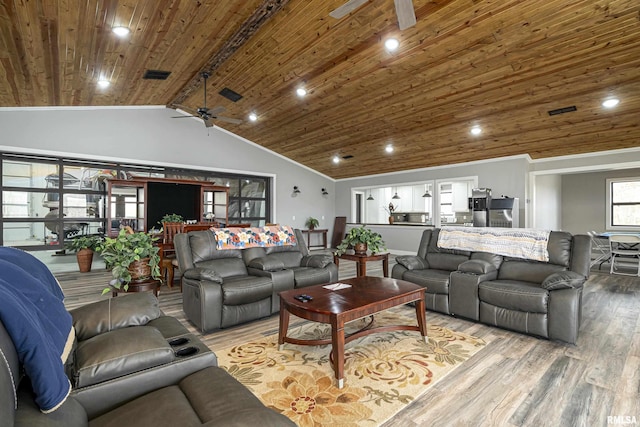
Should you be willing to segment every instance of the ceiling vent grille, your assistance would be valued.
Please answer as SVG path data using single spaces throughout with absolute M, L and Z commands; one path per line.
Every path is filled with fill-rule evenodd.
M 341 158 L 345 160 L 353 158 L 355 156 L 351 155 L 346 155 Z
M 166 80 L 169 76 L 172 73 L 168 71 L 156 70 L 146 70 L 143 76 L 143 79 L 162 80 Z
M 232 101 L 232 102 L 236 102 L 241 99 L 242 99 L 243 96 L 230 89 L 225 87 L 225 88 L 220 91 L 219 94 L 224 97 Z
M 576 106 L 569 106 L 571 107 L 566 107 L 558 109 L 548 111 L 548 113 L 551 117 L 552 116 L 565 113 L 577 111 L 577 110 Z

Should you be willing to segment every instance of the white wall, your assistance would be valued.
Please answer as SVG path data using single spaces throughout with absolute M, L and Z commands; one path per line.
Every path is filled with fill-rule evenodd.
M 538 229 L 545 229 L 557 231 L 562 230 L 562 176 L 553 174 L 555 175 L 546 175 L 536 176 L 533 185 L 534 189 L 533 193 L 534 213 L 531 226 Z
M 18 109 L 0 108 L 1 151 L 28 153 L 40 153 L 101 160 L 113 160 L 152 165 L 162 165 L 263 175 L 275 177 L 275 221 L 303 229 L 306 217 L 313 216 L 320 219 L 320 228 L 332 228 L 335 215 L 334 197 L 335 187 L 334 180 L 309 169 L 218 128 L 206 128 L 200 120 L 186 118 L 182 119 L 171 119 L 177 114 L 173 109 L 141 107 L 137 108 L 71 109 Z M 295 198 L 290 197 L 295 184 L 301 189 L 301 194 Z M 330 197 L 322 197 L 321 188 L 326 188 Z

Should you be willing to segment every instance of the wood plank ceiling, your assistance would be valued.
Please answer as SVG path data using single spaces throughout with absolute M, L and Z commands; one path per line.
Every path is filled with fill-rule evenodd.
M 370 0 L 343 19 L 330 18 L 329 13 L 347 0 L 226 0 L 5 0 L 0 5 L 0 107 L 32 106 L 183 105 L 193 109 L 203 106 L 200 72 L 210 70 L 208 107 L 223 106 L 227 110 L 221 115 L 244 120 L 241 124 L 213 121 L 219 126 L 329 176 L 338 179 L 528 153 L 534 159 L 640 146 L 640 2 L 633 0 L 413 0 L 418 25 L 399 32 L 393 0 Z M 141 79 L 147 69 L 172 71 L 167 81 Z M 122 40 L 109 31 L 118 24 L 132 28 L 132 34 Z M 226 86 L 244 97 L 235 103 L 217 94 Z M 382 47 L 387 36 L 399 39 L 400 48 L 391 54 Z M 604 109 L 600 102 L 613 95 L 622 101 L 615 109 Z M 547 111 L 576 105 L 576 112 L 550 116 Z M 97 78 L 107 78 L 112 84 L 106 89 L 96 88 Z M 298 86 L 305 86 L 309 94 L 302 99 L 294 93 Z M 468 132 L 472 125 L 482 126 L 482 135 L 474 136 Z M 331 160 L 333 156 L 354 156 L 335 165 Z M 251 111 L 259 116 L 255 123 L 246 119 Z M 388 144 L 395 146 L 392 155 L 383 150 Z

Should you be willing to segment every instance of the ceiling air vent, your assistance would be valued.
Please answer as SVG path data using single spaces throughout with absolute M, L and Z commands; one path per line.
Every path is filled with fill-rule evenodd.
M 143 76 L 143 79 L 162 80 L 166 80 L 171 73 L 171 72 L 167 71 L 157 70 L 146 70 Z
M 346 155 L 341 158 L 345 160 L 353 158 L 355 156 L 351 155 Z
M 569 106 L 571 107 L 566 107 L 558 109 L 548 111 L 548 113 L 551 117 L 552 116 L 565 113 L 577 111 L 577 110 L 576 106 Z
M 242 98 L 242 95 L 241 95 L 230 89 L 225 87 L 225 88 L 220 91 L 219 94 L 224 97 L 232 101 L 232 102 L 236 102 Z

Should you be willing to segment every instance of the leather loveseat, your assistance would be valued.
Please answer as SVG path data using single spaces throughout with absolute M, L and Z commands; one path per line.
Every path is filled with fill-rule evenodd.
M 2 268 L 0 275 L 0 385 L 0 426 L 160 426 L 169 425 L 192 426 L 275 426 L 296 425 L 287 418 L 267 408 L 246 388 L 217 365 L 215 354 L 173 317 L 166 316 L 159 310 L 157 300 L 151 293 L 131 294 L 94 303 L 67 312 L 64 306 L 61 289 L 47 268 L 25 252 L 1 248 Z M 22 269 L 24 260 L 32 268 Z M 16 264 L 7 264 L 7 259 Z
M 190 321 L 204 333 L 269 316 L 279 311 L 279 300 L 278 293 L 285 290 L 333 281 L 337 281 L 337 267 L 333 262 L 331 256 L 322 254 L 310 255 L 299 230 L 295 230 L 297 245 L 262 248 L 258 247 L 242 249 L 218 249 L 215 234 L 208 230 L 177 234 L 174 239 L 174 243 L 179 266 L 182 274 L 183 310 Z
M 590 240 L 588 236 L 552 231 L 549 235 L 547 246 L 549 262 L 535 261 L 483 252 L 475 252 L 437 247 L 440 229 L 436 228 L 423 231 L 417 256 L 398 256 L 392 272 L 392 277 L 413 282 L 426 288 L 425 300 L 427 309 L 458 316 L 496 326 L 554 340 L 575 343 L 578 337 L 582 313 L 582 300 L 583 286 L 589 276 Z

